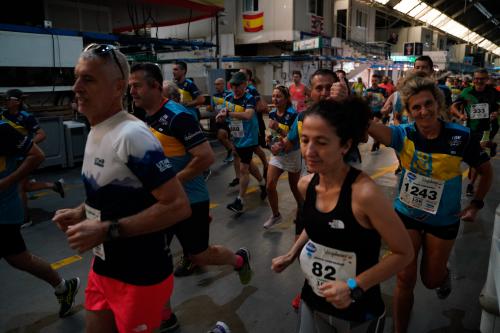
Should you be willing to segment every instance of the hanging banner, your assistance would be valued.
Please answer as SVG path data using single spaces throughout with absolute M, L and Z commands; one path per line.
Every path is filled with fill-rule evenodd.
M 264 19 L 263 15 L 265 14 L 262 12 L 258 13 L 243 13 L 243 27 L 245 32 L 257 32 L 263 30 Z

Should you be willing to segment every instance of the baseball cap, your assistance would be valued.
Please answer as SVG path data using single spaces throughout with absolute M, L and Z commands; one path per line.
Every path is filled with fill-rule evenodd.
M 237 72 L 233 74 L 232 77 L 229 82 L 232 85 L 239 85 L 247 82 L 247 77 L 245 73 L 241 72 Z
M 22 99 L 23 93 L 21 90 L 17 89 L 11 89 L 6 92 L 6 99 L 15 99 L 19 100 Z

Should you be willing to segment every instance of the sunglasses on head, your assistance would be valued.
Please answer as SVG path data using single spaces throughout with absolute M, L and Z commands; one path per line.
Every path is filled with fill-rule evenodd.
M 121 73 L 123 80 L 125 77 L 124 72 L 122 67 L 119 62 L 115 52 L 116 48 L 115 46 L 107 44 L 100 44 L 92 43 L 87 46 L 84 50 L 84 52 L 89 51 L 99 56 L 104 56 L 108 54 L 112 54 L 113 58 Z

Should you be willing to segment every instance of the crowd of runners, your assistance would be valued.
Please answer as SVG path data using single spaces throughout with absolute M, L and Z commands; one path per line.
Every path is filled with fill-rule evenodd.
M 208 109 L 212 112 L 217 139 L 226 150 L 223 163 L 234 164 L 234 178 L 227 186 L 239 188 L 238 196 L 226 206 L 238 216 L 245 213 L 247 191 L 252 178 L 259 184 L 260 199 L 269 203 L 269 219 L 260 222 L 268 230 L 282 221 L 277 184 L 281 175 L 287 171 L 290 190 L 296 203 L 295 240 L 289 251 L 268 261 L 274 272 L 282 272 L 297 259 L 303 273 L 303 289 L 289 291 L 291 303 L 299 312 L 299 332 L 383 332 L 386 311 L 379 284 L 393 276 L 398 276 L 392 299 L 394 332 L 408 331 L 420 250 L 420 276 L 425 287 L 435 290 L 438 298 L 445 299 L 452 291 L 448 261 L 461 221 L 474 221 L 493 182 L 490 160 L 496 153 L 500 93 L 483 68 L 475 71 L 469 86 L 447 87 L 455 82 L 435 75 L 431 57 L 417 57 L 414 68 L 394 85 L 389 78 L 373 74 L 369 88 L 360 80 L 351 85 L 342 70 L 318 69 L 304 85 L 300 71 L 294 71 L 291 85 L 274 85 L 269 104 L 256 90 L 250 69 L 242 69 L 227 80 L 216 78 Z M 187 78 L 187 64 L 179 61 L 172 66 L 174 82 L 165 81 L 160 68 L 154 63 L 139 63 L 130 67 L 125 56 L 114 46 L 91 44 L 81 53 L 75 68 L 74 92 L 78 110 L 90 123 L 82 170 L 86 199 L 78 207 L 57 209 L 52 221 L 66 234 L 70 248 L 82 253 L 91 250 L 94 254 L 85 289 L 86 332 L 172 332 L 180 325 L 170 305 L 175 278 L 191 275 L 197 266 L 218 265 L 232 266 L 242 285 L 252 282 L 251 252 L 244 244 L 234 251 L 222 245 L 210 244 L 210 196 L 206 183 L 215 155 L 200 122 L 198 107 L 206 102 L 193 80 Z M 43 260 L 28 252 L 19 229 L 25 220 L 20 192 L 28 192 L 26 177 L 43 161 L 43 153 L 37 146 L 42 134 L 36 120 L 23 109 L 22 91 L 9 91 L 0 123 L 0 216 L 0 256 L 15 268 L 23 270 L 51 284 L 61 305 L 59 316 L 69 315 L 80 284 L 80 278 L 64 279 Z M 358 145 L 373 140 L 372 153 L 376 155 L 382 144 L 393 149 L 398 159 L 399 182 L 395 198 L 388 198 L 363 170 Z M 461 208 L 463 161 L 470 167 L 466 193 L 472 199 Z M 169 247 L 175 235 L 184 250 L 181 260 L 174 265 Z M 145 116 L 140 119 L 125 110 L 123 100 L 127 93 Z M 62 182 L 44 184 L 65 196 Z M 382 259 L 379 252 L 383 241 L 389 250 Z M 254 163 L 254 153 L 261 163 Z

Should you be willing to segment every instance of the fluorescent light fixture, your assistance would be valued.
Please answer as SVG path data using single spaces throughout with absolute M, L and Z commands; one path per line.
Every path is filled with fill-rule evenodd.
M 475 43 L 473 42 L 483 38 L 481 36 L 474 32 L 470 31 L 470 33 L 465 36 L 464 39 L 466 42 Z
M 452 19 L 448 17 L 448 16 L 442 13 L 442 14 L 435 19 L 432 23 L 432 25 L 436 27 L 436 28 L 440 28 L 444 25 L 449 21 Z
M 492 15 L 482 4 L 478 3 L 474 3 L 474 6 L 488 19 L 490 19 Z
M 376 0 L 374 1 L 383 5 L 387 4 L 390 0 Z
M 486 49 L 489 51 L 492 52 L 498 47 L 496 45 L 492 43 L 492 45 Z
M 492 43 L 488 40 L 487 39 L 483 40 L 480 44 L 477 45 L 480 47 L 486 49 L 492 45 Z
M 395 9 L 401 12 L 406 14 L 422 2 L 418 0 L 403 0 L 397 4 L 394 8 Z
M 472 42 L 474 44 L 479 45 L 482 41 L 486 40 L 482 37 L 480 37 L 480 38 Z
M 442 14 L 440 11 L 433 8 L 432 9 L 424 14 L 420 19 L 421 20 L 426 23 L 430 25 L 433 25 L 433 21 Z
M 468 33 L 469 29 L 454 20 L 449 20 L 446 24 L 439 28 L 442 30 L 452 35 L 463 39 L 466 34 Z

